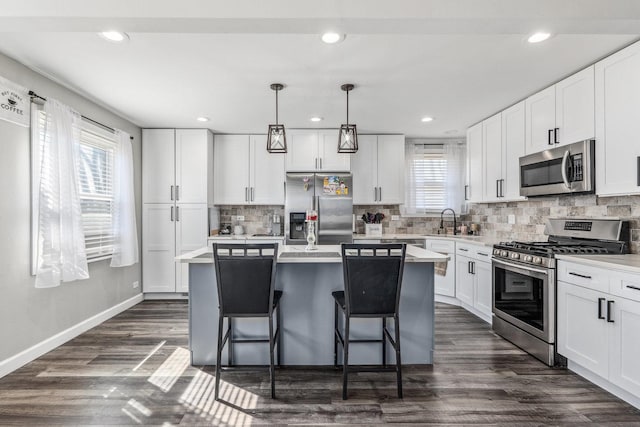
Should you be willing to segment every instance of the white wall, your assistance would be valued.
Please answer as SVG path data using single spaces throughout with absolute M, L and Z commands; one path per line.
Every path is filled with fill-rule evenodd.
M 90 279 L 63 284 L 57 288 L 39 289 L 34 288 L 34 278 L 30 273 L 30 150 L 29 129 L 0 120 L 0 364 L 5 360 L 71 327 L 140 293 L 140 288 L 132 289 L 132 282 L 141 280 L 141 264 L 123 268 L 110 268 L 108 260 L 89 264 Z M 134 136 L 133 144 L 135 177 L 136 213 L 139 235 L 141 230 L 141 132 L 137 126 L 14 61 L 0 53 L 0 75 L 32 90 L 44 97 L 53 97 L 69 105 L 84 115 L 109 126 L 119 128 Z

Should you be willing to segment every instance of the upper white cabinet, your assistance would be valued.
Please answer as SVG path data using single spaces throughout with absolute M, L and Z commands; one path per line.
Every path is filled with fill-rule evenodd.
M 519 158 L 525 155 L 525 134 L 526 130 L 525 121 L 525 101 L 520 102 L 502 112 L 502 182 L 500 186 L 500 193 L 503 200 L 514 200 L 525 199 L 520 194 L 520 177 Z
M 552 86 L 537 93 L 526 99 L 526 153 L 529 154 L 545 150 L 553 146 L 558 146 L 593 138 L 595 134 L 595 123 L 594 108 L 595 104 L 594 91 L 594 67 L 591 66 L 571 76 Z
M 142 155 L 143 177 L 143 203 L 212 203 L 213 189 L 211 183 L 213 175 L 212 156 L 212 135 L 207 129 L 143 129 Z
M 405 148 L 403 135 L 359 135 L 359 148 L 357 153 L 352 154 L 351 165 L 353 176 L 353 204 L 400 204 L 404 202 L 404 176 Z
M 637 116 L 640 109 L 640 51 L 640 44 L 636 43 L 608 57 L 596 64 L 595 68 L 596 106 L 596 191 L 598 195 L 636 194 L 640 192 L 640 144 L 637 139 L 640 134 L 640 121 Z
M 251 204 L 280 205 L 284 204 L 284 187 L 285 175 L 284 166 L 285 158 L 284 154 L 269 153 L 266 149 L 266 135 L 216 135 L 214 143 L 214 203 L 220 205 L 238 205 Z
M 502 113 L 499 113 L 483 121 L 482 125 L 484 150 L 483 151 L 483 160 L 482 169 L 484 173 L 483 182 L 483 201 L 497 201 L 501 196 L 501 189 L 503 177 L 502 170 L 503 166 L 502 147 Z
M 472 202 L 483 202 L 483 169 L 482 165 L 483 159 L 483 124 L 479 123 L 467 129 L 467 183 L 465 187 L 465 199 Z
M 350 154 L 342 153 L 337 153 L 338 143 L 338 130 L 311 131 L 307 130 L 292 130 L 287 132 L 286 171 L 293 171 L 304 172 L 313 171 L 328 171 L 333 172 L 351 171 Z

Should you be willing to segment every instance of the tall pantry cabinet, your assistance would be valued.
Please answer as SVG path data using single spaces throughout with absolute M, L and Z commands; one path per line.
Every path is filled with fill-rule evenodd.
M 188 264 L 177 264 L 174 260 L 175 256 L 206 246 L 208 233 L 208 208 L 213 202 L 213 134 L 207 129 L 143 129 L 142 150 L 143 214 L 143 292 L 148 293 L 179 293 L 188 292 Z

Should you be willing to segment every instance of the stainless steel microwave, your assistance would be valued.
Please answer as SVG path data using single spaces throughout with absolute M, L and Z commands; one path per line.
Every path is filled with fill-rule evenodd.
M 520 195 L 528 197 L 578 193 L 591 193 L 595 192 L 594 140 L 587 140 L 551 149 L 521 157 L 519 161 L 520 167 Z

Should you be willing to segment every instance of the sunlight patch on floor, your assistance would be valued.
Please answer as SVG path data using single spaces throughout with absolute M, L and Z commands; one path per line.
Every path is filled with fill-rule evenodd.
M 132 369 L 132 371 L 136 371 L 151 357 L 165 344 L 166 344 L 166 340 L 163 340 L 153 349 L 150 352 L 137 366 Z
M 175 350 L 155 372 L 149 377 L 148 381 L 152 384 L 158 387 L 165 392 L 169 391 L 184 372 L 190 365 L 191 355 L 189 351 L 181 347 L 177 347 Z

